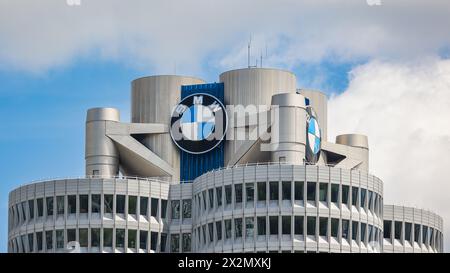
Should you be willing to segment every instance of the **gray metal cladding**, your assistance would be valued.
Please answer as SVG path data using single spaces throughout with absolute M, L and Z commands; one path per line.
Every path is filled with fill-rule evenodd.
M 296 77 L 292 72 L 277 69 L 257 68 L 244 68 L 225 72 L 220 75 L 220 82 L 224 82 L 225 105 L 242 105 L 244 106 L 253 105 L 259 106 L 260 105 L 270 106 L 272 95 L 280 93 L 296 93 Z M 225 149 L 225 166 L 241 145 L 242 141 L 232 140 L 228 140 Z M 229 128 L 229 130 L 237 130 L 235 129 Z
M 140 78 L 131 82 L 131 122 L 136 123 L 160 123 L 170 126 L 170 118 L 173 107 L 180 101 L 181 95 L 181 86 L 185 85 L 204 84 L 203 80 L 197 78 L 171 75 L 163 75 L 159 76 L 153 76 Z M 176 177 L 172 180 L 179 180 L 180 157 L 178 149 L 171 139 L 170 134 L 156 134 L 145 137 L 139 141 L 168 163 L 174 168 Z

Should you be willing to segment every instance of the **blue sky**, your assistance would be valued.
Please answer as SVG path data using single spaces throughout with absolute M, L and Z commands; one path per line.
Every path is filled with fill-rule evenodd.
M 0 71 L 1 90 L 0 95 L 0 147 L 1 155 L 0 160 L 3 176 L 0 191 L 1 208 L 0 213 L 0 252 L 6 251 L 7 237 L 7 214 L 8 192 L 20 185 L 44 178 L 82 176 L 84 172 L 84 125 L 86 110 L 92 107 L 115 107 L 121 109 L 121 119 L 129 122 L 130 100 L 130 81 L 144 75 L 150 75 L 154 72 L 134 69 L 120 63 L 92 59 L 80 61 L 68 66 L 56 69 L 40 75 L 33 75 L 23 72 Z M 297 68 L 295 72 L 300 70 L 306 83 L 320 73 L 327 77 L 320 81 L 304 87 L 320 88 L 325 85 L 328 92 L 344 90 L 347 83 L 347 73 L 351 65 L 346 65 L 326 64 L 308 65 Z M 218 81 L 219 70 L 213 68 L 200 76 L 210 82 Z
M 0 252 L 6 251 L 8 194 L 10 190 L 24 183 L 43 178 L 84 175 L 84 125 L 86 110 L 92 107 L 115 107 L 120 109 L 122 121 L 129 121 L 130 99 L 130 82 L 137 77 L 155 74 L 176 74 L 196 76 L 210 82 L 217 81 L 220 72 L 247 66 L 247 42 L 252 39 L 252 62 L 264 55 L 264 66 L 291 70 L 296 74 L 299 87 L 318 89 L 332 95 L 329 102 L 329 134 L 356 132 L 368 134 L 371 147 L 371 171 L 380 175 L 385 184 L 385 200 L 420 206 L 434 210 L 450 222 L 450 208 L 446 192 L 450 192 L 449 172 L 450 159 L 445 158 L 412 171 L 408 167 L 450 148 L 449 110 L 450 98 L 450 37 L 447 32 L 450 21 L 450 2 L 446 0 L 382 0 L 380 6 L 369 6 L 366 0 L 247 0 L 133 1 L 111 0 L 81 0 L 81 6 L 68 6 L 65 0 L 5 0 L 0 2 L 0 168 L 2 175 L 0 186 Z M 428 109 L 433 109 L 435 117 L 431 126 L 423 119 L 430 114 Z M 432 186 L 447 190 L 436 191 L 423 189 L 424 179 Z M 404 161 L 404 168 L 386 168 L 399 160 Z M 392 134 L 383 129 L 399 130 L 403 134 Z M 406 113 L 414 115 L 414 122 L 407 120 Z M 418 148 L 411 152 L 412 145 Z

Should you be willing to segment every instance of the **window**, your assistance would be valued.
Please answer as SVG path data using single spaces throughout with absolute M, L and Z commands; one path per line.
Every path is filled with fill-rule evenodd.
M 109 213 L 113 213 L 113 195 L 104 195 L 104 212 L 105 214 Z
M 56 230 L 56 247 L 57 249 L 61 249 L 64 248 L 64 230 L 62 229 L 60 230 Z
M 172 219 L 180 219 L 180 200 L 172 200 L 171 204 L 172 212 Z
M 246 238 L 253 238 L 254 234 L 254 218 L 252 217 L 247 217 L 245 218 L 246 234 Z
M 46 249 L 48 250 L 52 250 L 53 248 L 53 231 L 46 231 L 45 233 L 46 245 Z
M 208 226 L 208 232 L 209 238 L 209 242 L 213 242 L 214 238 L 213 228 L 214 229 L 213 223 L 209 223 Z
M 119 214 L 124 214 L 125 212 L 125 195 L 116 195 L 116 213 Z
M 365 223 L 361 223 L 361 242 L 364 243 L 366 242 L 366 230 L 367 224 Z
M 116 248 L 124 248 L 125 246 L 125 229 L 116 229 Z
M 224 221 L 225 229 L 225 237 L 226 239 L 230 239 L 231 237 L 231 221 L 232 220 L 228 219 Z
M 342 239 L 344 239 L 348 240 L 349 236 L 349 220 L 342 220 Z
M 390 221 L 384 220 L 383 223 L 384 238 L 389 239 L 391 239 L 391 228 L 392 222 Z
M 316 224 L 316 217 L 312 216 L 308 216 L 307 219 L 307 235 L 315 236 Z
M 304 190 L 304 183 L 301 181 L 296 181 L 294 185 L 295 197 L 294 195 L 295 200 L 303 200 Z
M 221 221 L 217 221 L 216 224 L 216 230 L 217 240 L 222 240 L 222 223 Z
M 151 242 L 150 249 L 154 251 L 156 251 L 157 247 L 158 233 L 156 232 L 151 232 Z
M 336 203 L 338 203 L 339 189 L 339 185 L 337 184 L 331 184 L 331 202 Z
M 128 229 L 128 246 L 126 247 L 133 249 L 137 248 L 136 247 L 136 243 L 137 231 L 135 230 Z
M 148 214 L 148 197 L 140 197 L 140 215 L 145 216 L 149 215 Z
M 360 193 L 361 191 L 360 207 L 362 208 L 366 208 L 366 194 L 367 190 L 365 189 L 361 189 Z
M 33 233 L 29 233 L 28 236 L 29 251 L 32 252 L 34 251 L 34 244 L 33 237 Z
M 328 184 L 326 183 L 320 183 L 319 186 L 319 201 L 323 202 L 327 202 L 328 188 Z
M 373 227 L 372 225 L 368 225 L 368 240 L 369 244 L 371 242 L 373 242 Z
M 304 217 L 302 216 L 295 216 L 294 219 L 294 234 L 297 235 L 303 235 L 304 223 Z
M 246 198 L 246 202 L 250 203 L 254 201 L 254 183 L 246 183 L 245 186 Z
M 37 207 L 38 217 L 43 217 L 44 210 L 43 207 L 43 198 L 39 198 L 38 200 L 37 198 Z
M 331 218 L 331 236 L 337 238 L 338 236 L 339 220 L 340 219 L 335 218 Z
M 225 193 L 226 205 L 231 204 L 232 200 L 232 190 L 231 185 L 226 185 L 225 188 Z
M 242 184 L 236 184 L 234 185 L 235 189 L 235 202 L 238 203 L 242 203 Z
M 183 219 L 191 218 L 192 216 L 191 209 L 192 211 L 192 200 L 190 199 L 185 199 L 182 201 L 183 207 Z
M 158 211 L 158 199 L 154 198 L 151 198 L 151 216 L 156 217 L 157 217 Z
M 79 195 L 80 209 L 80 213 L 88 213 L 88 195 Z
M 144 230 L 140 230 L 139 233 L 139 248 L 145 250 L 147 249 L 147 243 L 148 235 L 148 231 Z
M 217 187 L 216 190 L 217 208 L 218 207 L 222 206 L 222 187 Z
M 358 232 L 358 222 L 354 221 L 352 221 L 352 240 L 357 240 Z
M 209 201 L 209 208 L 212 209 L 214 208 L 214 191 L 213 189 L 209 189 L 208 191 Z
M 278 216 L 269 216 L 269 229 L 270 235 L 278 235 Z
M 269 185 L 270 192 L 269 190 L 270 199 L 271 201 L 275 201 L 279 200 L 279 183 L 277 182 L 270 182 Z
M 398 221 L 395 221 L 394 232 L 394 238 L 398 240 L 402 239 L 401 238 L 402 230 L 402 222 Z
M 257 229 L 258 235 L 266 235 L 266 217 L 264 216 L 258 216 L 257 219 Z
M 57 205 L 57 215 L 64 215 L 65 211 L 64 196 L 58 196 L 56 197 L 57 203 L 56 201 Z
M 25 202 L 21 202 L 22 214 L 22 221 L 25 222 L 26 220 L 26 202 L 24 201 Z
M 34 219 L 34 200 L 29 200 L 28 203 L 29 212 L 30 220 L 33 219 Z
M 310 201 L 316 201 L 316 183 L 314 182 L 308 182 L 306 185 L 306 190 L 307 200 Z
M 79 231 L 79 239 L 80 247 L 88 247 L 88 229 L 86 228 L 80 228 Z
M 290 235 L 291 233 L 291 216 L 282 216 L 282 234 L 285 235 Z
M 414 224 L 414 241 L 418 243 L 419 243 L 420 235 L 420 224 Z
M 42 251 L 43 247 L 43 233 L 41 232 L 36 232 L 36 239 L 37 249 L 38 251 Z
M 47 197 L 46 200 L 47 216 L 53 216 L 54 204 L 54 198 L 52 197 Z
M 353 206 L 357 206 L 358 189 L 359 188 L 353 187 L 352 187 L 352 204 Z
M 342 188 L 342 204 L 344 204 L 348 205 L 349 193 L 349 186 L 343 185 Z
M 373 211 L 373 193 L 372 191 L 368 191 L 368 209 L 371 211 Z
M 206 225 L 204 225 L 202 226 L 202 230 L 203 238 L 202 236 L 203 240 L 203 244 L 206 244 Z
M 167 209 L 167 205 L 168 201 L 164 199 L 161 199 L 161 218 L 165 219 L 166 217 Z
M 160 251 L 162 252 L 166 252 L 167 236 L 167 234 L 165 233 L 161 233 L 160 244 Z
M 171 234 L 171 252 L 174 253 L 178 253 L 180 248 L 179 247 L 180 240 L 179 239 L 179 234 Z
M 206 194 L 206 190 L 202 192 L 203 207 L 204 211 L 205 210 L 207 209 L 207 205 L 206 201 L 207 202 L 206 198 L 207 198 Z
M 24 235 L 23 235 L 19 238 L 21 239 L 22 247 L 22 252 L 25 253 L 26 251 L 26 243 L 27 237 Z
M 114 245 L 112 244 L 113 230 L 110 228 L 104 228 L 103 231 L 103 246 L 106 247 L 111 247 Z
M 92 228 L 91 231 L 91 247 L 100 247 L 100 229 L 98 228 Z
M 71 242 L 76 241 L 76 229 L 67 229 L 67 242 Z
M 182 246 L 183 252 L 190 252 L 191 250 L 191 233 L 183 233 L 182 236 Z
M 234 218 L 235 230 L 235 238 L 239 238 L 242 237 L 242 218 L 236 218 L 235 220 Z
M 132 215 L 136 215 L 137 209 L 137 196 L 128 195 L 128 214 Z
M 283 181 L 282 184 L 282 200 L 291 200 L 291 181 Z
M 320 217 L 319 220 L 319 235 L 324 237 L 327 236 L 328 232 L 328 218 L 324 217 Z
M 101 201 L 101 195 L 97 194 L 92 194 L 91 197 L 91 213 L 100 213 Z
M 258 197 L 258 201 L 266 201 L 266 182 L 258 182 L 257 185 Z
M 405 223 L 405 241 L 411 242 L 409 241 L 411 241 L 411 237 L 412 225 L 411 223 Z

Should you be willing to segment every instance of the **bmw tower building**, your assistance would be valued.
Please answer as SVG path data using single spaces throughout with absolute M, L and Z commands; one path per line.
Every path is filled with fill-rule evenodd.
M 123 122 L 116 108 L 95 108 L 87 110 L 85 134 L 85 176 L 34 182 L 15 189 L 9 194 L 8 251 L 16 253 L 49 252 L 179 253 L 192 252 L 228 253 L 233 252 L 356 252 L 361 253 L 402 252 L 443 253 L 443 219 L 435 213 L 415 208 L 383 204 L 383 182 L 369 170 L 369 142 L 367 136 L 353 133 L 339 135 L 331 142 L 327 136 L 327 96 L 319 91 L 297 88 L 296 76 L 288 71 L 264 68 L 246 68 L 223 72 L 216 83 L 207 83 L 198 78 L 173 75 L 152 76 L 135 79 L 131 84 L 131 121 Z

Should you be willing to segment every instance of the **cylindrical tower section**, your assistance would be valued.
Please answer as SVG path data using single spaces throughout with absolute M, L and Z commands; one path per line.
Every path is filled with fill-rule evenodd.
M 327 95 L 321 91 L 306 89 L 299 89 L 297 92 L 309 100 L 309 104 L 314 110 L 316 112 L 320 128 L 321 128 L 321 134 L 322 140 L 327 141 Z
M 250 105 L 258 107 L 262 105 L 268 108 L 270 107 L 272 95 L 280 93 L 296 93 L 296 77 L 292 72 L 277 69 L 259 68 L 245 68 L 225 72 L 220 75 L 220 82 L 224 83 L 225 104 L 236 106 L 241 105 L 245 107 Z M 229 161 L 245 140 L 228 140 L 225 146 L 225 164 L 227 165 Z M 230 127 L 227 134 L 237 135 L 237 128 Z M 229 113 L 230 119 L 234 117 L 233 113 Z
M 116 147 L 111 139 L 105 135 L 106 125 L 107 121 L 120 122 L 120 115 L 119 110 L 112 108 L 93 108 L 88 110 L 86 121 L 85 155 L 86 167 L 85 171 L 87 176 L 104 176 L 106 177 L 119 175 L 119 155 Z
M 336 136 L 336 144 L 340 144 L 350 146 L 355 148 L 359 148 L 357 152 L 351 154 L 350 156 L 355 159 L 361 160 L 362 162 L 356 169 L 368 171 L 369 169 L 369 154 L 368 137 L 364 135 L 358 134 L 344 134 Z
M 203 80 L 197 78 L 172 75 L 162 75 L 158 76 L 152 76 L 140 78 L 132 81 L 132 86 L 131 95 L 132 99 L 131 110 L 131 121 L 134 123 L 161 123 L 170 126 L 170 118 L 173 107 L 180 101 L 181 93 L 181 86 L 185 85 L 204 84 Z M 171 139 L 170 134 L 160 134 L 148 135 L 139 141 L 144 145 L 172 166 L 175 171 L 175 176 L 171 180 L 179 180 L 180 157 L 178 149 Z
M 276 94 L 272 98 L 272 117 L 274 118 L 271 130 L 271 162 L 288 162 L 296 164 L 303 164 L 305 156 L 306 134 L 306 123 L 305 100 L 302 95 L 293 93 Z

